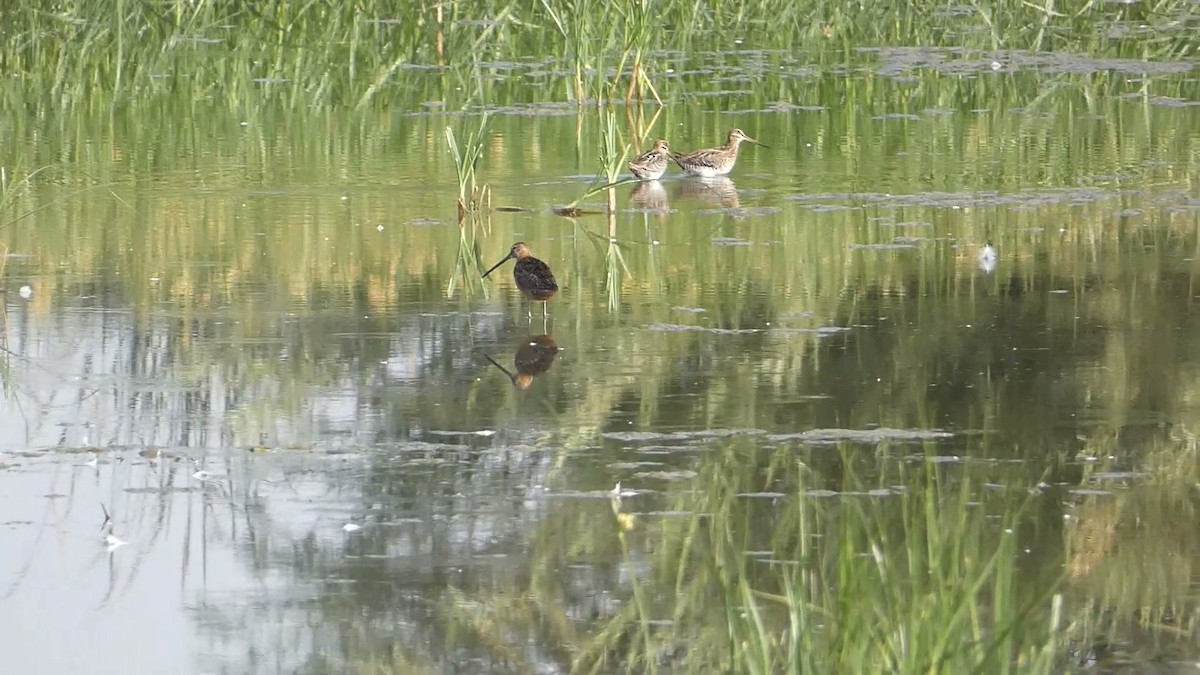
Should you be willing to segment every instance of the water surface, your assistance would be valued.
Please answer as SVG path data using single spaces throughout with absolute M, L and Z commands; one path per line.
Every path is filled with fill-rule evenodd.
M 538 91 L 546 60 L 494 66 L 525 82 L 458 112 L 422 99 L 375 113 L 261 107 L 241 116 L 217 105 L 180 116 L 168 110 L 8 120 L 26 166 L 47 166 L 7 206 L 5 237 L 4 401 L 0 402 L 0 642 L 12 672 L 180 672 L 565 672 L 604 642 L 596 636 L 645 589 L 654 626 L 677 623 L 666 548 L 682 523 L 717 522 L 764 571 L 795 524 L 788 514 L 818 500 L 832 524 L 847 505 L 886 516 L 926 473 L 965 486 L 989 515 L 1028 504 L 1015 521 L 1019 567 L 1065 598 L 1074 627 L 1107 615 L 1103 638 L 1078 644 L 1063 664 L 1186 663 L 1200 657 L 1191 571 L 1200 544 L 1191 523 L 1200 354 L 1196 101 L 1167 94 L 1196 79 L 1193 64 L 943 49 L 861 49 L 832 64 L 827 55 L 754 49 L 751 39 L 728 51 L 679 54 L 659 84 L 668 104 L 645 138 L 667 137 L 678 151 L 716 144 L 736 125 L 771 148 L 746 147 L 729 178 L 703 181 L 670 172 L 661 182 L 617 187 L 615 216 L 555 217 L 551 209 L 578 199 L 600 168 L 601 114 Z M 530 320 L 507 267 L 482 282 L 456 274 L 463 235 L 473 264 L 490 266 L 520 239 L 555 270 L 562 292 Z M 497 208 L 456 223 L 457 188 L 443 129 L 473 129 L 484 110 L 493 115 L 480 173 Z M 659 664 L 702 668 L 682 647 Z M 104 508 L 123 546 L 104 542 Z M 990 240 L 998 256 L 986 265 L 978 255 Z M 602 194 L 583 204 L 603 214 Z

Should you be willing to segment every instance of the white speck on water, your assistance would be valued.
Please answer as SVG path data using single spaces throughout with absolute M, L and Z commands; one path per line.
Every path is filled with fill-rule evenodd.
M 362 529 L 362 526 L 354 523 L 348 523 L 344 525 L 342 529 L 347 532 L 353 532 Z
M 19 289 L 19 294 L 21 298 L 26 299 L 32 298 L 33 290 L 30 285 L 22 285 Z
M 382 232 L 383 232 L 385 228 L 384 227 L 383 225 L 377 225 L 377 231 Z

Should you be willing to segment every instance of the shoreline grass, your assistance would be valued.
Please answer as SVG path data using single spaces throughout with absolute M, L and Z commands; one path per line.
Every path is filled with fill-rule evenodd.
M 1196 58 L 1187 0 L 1163 0 L 1154 4 L 1090 4 L 1077 11 L 1059 11 L 1027 2 L 954 13 L 929 0 L 858 9 L 831 3 L 802 4 L 763 0 L 714 11 L 699 11 L 693 3 L 676 0 L 621 0 L 615 3 L 591 3 L 580 0 L 524 0 L 438 5 L 414 20 L 400 20 L 395 5 L 377 0 L 339 6 L 267 2 L 248 12 L 238 3 L 165 1 L 120 4 L 115 10 L 102 3 L 71 3 L 47 12 L 25 1 L 0 8 L 4 39 L 0 46 L 0 64 L 13 76 L 0 93 L 9 106 L 34 103 L 55 108 L 90 107 L 100 92 L 112 93 L 111 107 L 121 107 L 160 93 L 243 106 L 274 99 L 298 109 L 315 105 L 390 106 L 410 95 L 403 83 L 413 68 L 433 68 L 444 73 L 442 89 L 431 98 L 449 102 L 457 89 L 476 99 L 489 87 L 479 76 L 495 63 L 520 61 L 532 53 L 572 64 L 543 88 L 584 104 L 587 92 L 602 85 L 620 88 L 626 100 L 666 100 L 663 54 L 740 49 L 791 49 L 798 37 L 810 51 L 844 56 L 857 47 L 948 46 L 980 51 L 1019 50 L 1071 52 L 1093 57 L 1178 61 Z M 763 30 L 768 23 L 785 30 Z

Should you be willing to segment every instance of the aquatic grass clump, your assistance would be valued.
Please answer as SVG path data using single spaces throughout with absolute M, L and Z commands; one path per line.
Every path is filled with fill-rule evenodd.
M 454 297 L 461 280 L 472 288 L 479 280 L 482 272 L 477 249 L 477 230 L 486 226 L 479 217 L 481 212 L 487 214 L 490 223 L 491 201 L 491 191 L 487 184 L 478 184 L 476 175 L 479 162 L 482 157 L 488 129 L 489 113 L 483 112 L 476 129 L 468 132 L 461 148 L 458 142 L 456 133 L 452 125 L 445 128 L 447 146 L 454 163 L 458 185 L 457 214 L 460 235 L 456 255 L 455 266 L 447 286 L 447 297 Z M 480 284 L 486 297 L 486 286 Z M 469 229 L 467 215 L 471 215 Z
M 478 210 L 482 204 L 490 200 L 490 190 L 486 184 L 479 186 L 476 179 L 477 166 L 482 156 L 488 127 L 489 116 L 487 112 L 481 115 L 478 128 L 468 133 L 460 150 L 453 126 L 446 126 L 445 135 L 448 148 L 454 162 L 458 184 L 458 216 L 461 223 L 468 211 Z
M 615 186 L 619 184 L 617 178 L 629 153 L 629 145 L 620 143 L 615 112 L 610 108 L 606 110 L 605 121 L 602 131 L 601 156 L 603 160 L 603 175 L 606 179 L 607 197 L 607 220 L 608 228 L 607 247 L 605 257 L 607 304 L 610 311 L 614 312 L 619 309 L 622 274 L 630 275 L 617 239 L 616 200 Z
M 658 22 L 651 20 L 648 0 L 621 0 L 613 4 L 622 17 L 625 28 L 623 32 L 624 40 L 621 59 L 616 71 L 618 79 L 624 70 L 626 62 L 630 63 L 629 83 L 625 93 L 626 103 L 644 99 L 647 88 L 658 104 L 662 106 L 662 100 L 645 69 L 643 61 L 643 52 L 651 46 L 654 35 L 650 28 L 659 26 Z

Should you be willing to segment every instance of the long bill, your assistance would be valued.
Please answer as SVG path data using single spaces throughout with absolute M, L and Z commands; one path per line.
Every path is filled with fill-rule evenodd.
M 502 265 L 510 259 L 515 257 L 510 251 L 510 253 L 484 273 L 483 273 L 482 277 L 485 278 L 493 271 Z
M 748 141 L 760 147 L 769 149 L 769 146 L 765 145 L 754 139 L 748 137 L 744 137 L 744 140 Z

